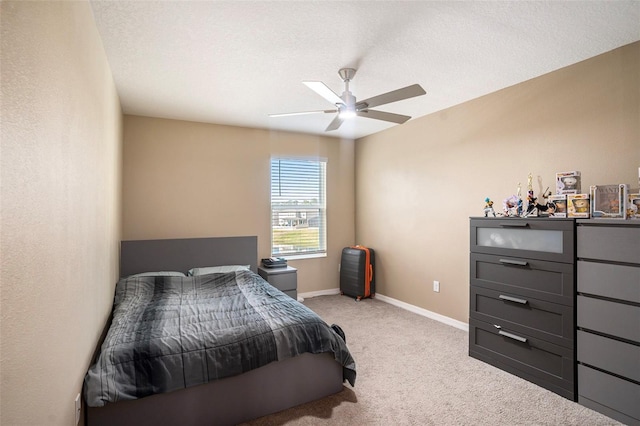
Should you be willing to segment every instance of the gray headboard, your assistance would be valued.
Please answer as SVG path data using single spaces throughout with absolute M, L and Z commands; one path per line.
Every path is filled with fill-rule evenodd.
M 125 277 L 136 273 L 162 271 L 180 271 L 186 273 L 190 268 L 199 267 L 229 265 L 250 265 L 252 271 L 257 272 L 257 236 L 236 237 L 197 238 L 181 239 L 143 240 L 121 241 L 120 276 Z

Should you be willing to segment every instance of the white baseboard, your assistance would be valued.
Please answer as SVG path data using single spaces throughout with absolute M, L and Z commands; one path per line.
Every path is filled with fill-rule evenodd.
M 334 289 L 324 290 L 310 292 L 302 293 L 298 293 L 298 296 L 304 298 L 310 298 L 319 296 L 334 295 L 339 295 L 340 293 L 339 287 Z
M 378 293 L 375 294 L 375 299 L 385 302 L 417 314 L 440 322 L 467 332 L 469 331 L 469 324 L 445 316 L 398 300 Z M 337 288 L 335 289 L 325 290 L 303 293 L 299 293 L 298 295 L 303 298 L 310 298 L 318 296 L 335 295 L 340 294 L 340 290 Z
M 375 298 L 382 301 L 404 309 L 417 314 L 440 322 L 445 324 L 462 330 L 468 332 L 469 328 L 468 324 L 451 318 L 425 309 L 406 303 L 378 293 L 376 293 Z

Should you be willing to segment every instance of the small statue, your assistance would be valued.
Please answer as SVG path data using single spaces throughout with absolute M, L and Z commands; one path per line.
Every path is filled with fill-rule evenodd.
M 484 217 L 488 217 L 489 212 L 490 213 L 494 216 L 492 217 L 496 217 L 496 215 L 495 211 L 493 207 L 493 200 L 492 202 L 488 196 L 486 199 L 485 197 Z
M 537 202 L 537 197 L 534 196 L 532 190 L 528 191 L 527 201 L 528 201 L 527 207 L 527 211 L 524 215 L 525 218 L 530 215 L 534 215 L 538 216 L 545 212 L 544 216 L 552 215 L 555 211 L 556 207 L 554 203 L 546 201 L 552 193 L 547 186 L 547 189 L 543 192 L 542 197 L 545 200 L 543 204 Z
M 508 217 L 513 216 L 520 216 L 522 212 L 522 200 L 517 195 L 513 195 L 503 200 L 503 208 L 504 216 Z
M 543 191 L 542 197 L 544 200 L 544 204 L 538 204 L 537 207 L 538 211 L 542 213 L 547 216 L 553 216 L 557 208 L 554 202 L 547 200 L 552 194 L 548 186 L 544 193 Z
M 523 208 L 523 200 L 520 198 L 518 198 L 517 203 L 517 216 L 520 217 L 522 216 Z
M 537 197 L 534 196 L 534 194 L 533 190 L 528 190 L 527 197 L 527 210 L 525 214 L 524 213 L 524 217 L 535 214 L 537 215 L 537 210 L 536 210 L 539 205 L 537 203 Z

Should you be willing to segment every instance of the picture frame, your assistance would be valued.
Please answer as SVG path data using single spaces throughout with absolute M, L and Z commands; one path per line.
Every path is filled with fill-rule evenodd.
M 632 219 L 640 219 L 640 190 L 638 193 L 634 192 L 635 193 L 629 193 L 627 199 L 627 207 L 626 205 L 627 218 Z
M 590 194 L 584 193 L 579 194 L 567 194 L 567 217 L 572 218 L 589 218 L 591 210 L 590 209 Z
M 549 217 L 566 218 L 567 216 L 567 196 L 563 194 L 564 195 L 550 195 L 548 199 L 548 203 L 553 203 L 554 207 L 554 213 Z
M 628 188 L 628 184 L 610 184 L 608 185 L 594 185 L 590 186 L 591 201 L 591 218 L 605 218 L 626 219 L 626 212 Z
M 566 172 L 560 172 L 556 173 L 556 195 L 569 194 L 577 194 L 581 193 L 581 175 L 580 171 L 570 171 Z

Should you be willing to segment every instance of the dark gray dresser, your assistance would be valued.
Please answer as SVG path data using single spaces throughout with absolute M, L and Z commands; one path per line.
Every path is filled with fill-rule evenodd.
M 575 225 L 574 219 L 528 218 L 470 218 L 470 294 L 469 355 L 537 384 L 571 400 L 576 400 L 575 321 Z
M 577 346 L 579 403 L 629 425 L 640 425 L 640 221 L 628 220 L 594 219 L 577 221 Z

